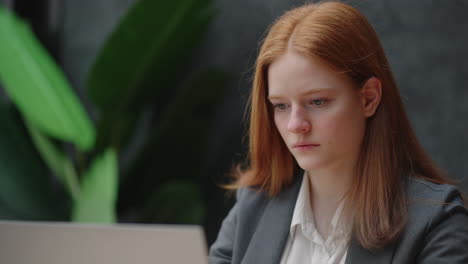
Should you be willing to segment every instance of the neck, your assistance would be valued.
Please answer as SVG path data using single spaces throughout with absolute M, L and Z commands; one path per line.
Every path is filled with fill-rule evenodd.
M 309 178 L 312 204 L 318 205 L 316 203 L 324 204 L 336 208 L 348 191 L 351 185 L 353 177 L 355 177 L 355 166 L 335 166 L 335 168 L 329 168 L 321 170 L 312 170 L 307 172 Z
M 316 227 L 321 236 L 326 239 L 331 231 L 331 222 L 337 208 L 347 193 L 356 174 L 355 166 L 345 166 L 343 163 L 338 166 L 334 166 L 334 169 L 329 168 L 321 170 L 308 171 L 310 196 L 311 208 L 312 208 Z

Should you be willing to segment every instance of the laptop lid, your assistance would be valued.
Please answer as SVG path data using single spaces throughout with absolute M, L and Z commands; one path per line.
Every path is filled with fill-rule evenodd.
M 207 250 L 202 229 L 198 226 L 146 225 L 124 224 L 109 225 L 39 222 L 0 221 L 0 262 L 11 264 L 102 264 L 110 263 L 117 264 L 161 263 L 176 264 L 207 264 Z

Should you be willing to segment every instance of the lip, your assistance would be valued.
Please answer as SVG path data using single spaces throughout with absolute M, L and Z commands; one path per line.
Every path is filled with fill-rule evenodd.
M 293 148 L 296 149 L 304 150 L 314 148 L 320 146 L 320 144 L 308 143 L 299 142 L 299 143 L 293 145 Z

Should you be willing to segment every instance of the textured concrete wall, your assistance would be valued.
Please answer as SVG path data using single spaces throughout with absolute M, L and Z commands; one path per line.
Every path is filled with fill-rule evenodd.
M 382 41 L 405 101 L 404 102 L 417 135 L 425 148 L 439 165 L 461 180 L 467 191 L 468 155 L 467 119 L 468 113 L 468 17 L 468 0 L 362 0 L 349 2 L 364 13 L 375 27 Z M 224 201 L 224 192 L 214 190 L 214 182 L 222 181 L 223 176 L 234 160 L 238 160 L 243 151 L 241 145 L 242 129 L 241 122 L 245 101 L 250 85 L 251 70 L 257 51 L 258 44 L 270 23 L 286 10 L 294 6 L 300 5 L 304 1 L 268 0 L 218 0 L 219 14 L 195 60 L 194 67 L 202 67 L 216 66 L 233 74 L 233 80 L 213 123 L 209 162 L 206 182 L 210 216 L 207 220 L 209 243 L 213 240 L 220 222 L 230 204 Z M 85 74 L 98 48 L 119 17 L 132 1 L 128 0 L 75 1 L 67 0 L 65 6 L 63 61 L 67 71 L 76 85 L 82 88 Z

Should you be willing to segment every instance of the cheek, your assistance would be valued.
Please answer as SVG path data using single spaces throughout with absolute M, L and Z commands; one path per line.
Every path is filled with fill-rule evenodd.
M 329 114 L 323 121 L 321 125 L 322 130 L 327 138 L 326 141 L 329 144 L 337 144 L 344 147 L 347 146 L 351 147 L 357 145 L 359 145 L 364 133 L 365 121 L 364 117 L 360 115 L 356 111 L 352 111 L 344 109 Z
M 277 129 L 284 141 L 284 139 L 285 133 L 287 129 L 287 119 L 282 116 L 275 115 L 274 118 L 274 122 Z
M 325 136 L 326 138 L 326 144 L 332 144 L 337 141 L 335 140 L 340 137 L 341 131 L 343 125 L 343 121 L 340 115 L 333 114 L 329 114 L 326 118 L 324 117 L 321 123 L 316 123 L 316 132 L 318 130 L 322 131 L 324 137 Z

